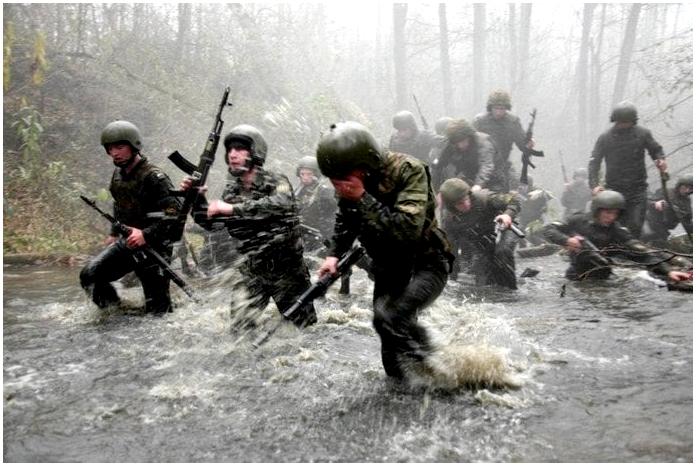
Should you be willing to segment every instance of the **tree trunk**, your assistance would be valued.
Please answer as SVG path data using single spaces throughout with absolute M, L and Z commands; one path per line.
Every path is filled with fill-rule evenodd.
M 630 62 L 635 42 L 637 25 L 642 4 L 632 4 L 623 40 L 612 100 L 612 106 L 623 100 L 626 86 L 628 80 L 630 68 Z
M 393 4 L 393 20 L 394 54 L 395 87 L 396 93 L 396 106 L 397 110 L 405 109 L 408 105 L 407 98 L 406 68 L 405 28 L 408 4 Z
M 599 30 L 596 34 L 597 38 L 597 44 L 593 47 L 592 54 L 592 65 L 589 115 L 591 115 L 591 130 L 593 135 L 598 134 L 606 121 L 605 109 L 602 108 L 601 101 L 601 77 L 602 73 L 601 60 L 601 52 L 603 44 L 603 39 L 605 26 L 606 10 L 606 4 L 603 4 L 599 24 Z
M 486 4 L 476 3 L 474 6 L 474 26 L 473 49 L 473 58 L 472 62 L 473 68 L 473 87 L 472 108 L 478 109 L 483 107 L 484 97 L 483 81 L 484 73 L 484 62 L 486 39 Z
M 509 31 L 509 53 L 510 51 L 509 62 L 510 66 L 509 89 L 511 94 L 515 94 L 517 82 L 517 67 L 518 63 L 517 38 L 516 9 L 516 5 L 512 3 L 508 4 L 509 10 L 508 33 Z
M 188 55 L 188 44 L 191 25 L 191 4 L 183 3 L 178 3 L 178 19 L 177 42 L 176 58 L 179 66 L 183 65 L 182 60 L 185 61 Z
M 576 75 L 578 90 L 578 121 L 577 146 L 581 153 L 586 153 L 587 145 L 587 137 L 588 111 L 587 107 L 588 101 L 588 53 L 591 29 L 592 27 L 592 17 L 595 4 L 589 4 L 584 4 L 582 34 L 579 57 L 576 70 Z
M 453 94 L 451 76 L 451 70 L 449 50 L 448 25 L 447 23 L 446 4 L 440 2 L 439 7 L 440 44 L 440 62 L 442 73 L 443 97 L 443 107 L 445 115 L 454 115 L 453 100 Z
M 528 72 L 529 49 L 531 22 L 532 4 L 527 3 L 521 5 L 520 24 L 519 63 L 519 77 L 517 85 L 517 95 L 522 97 L 522 103 L 527 94 Z

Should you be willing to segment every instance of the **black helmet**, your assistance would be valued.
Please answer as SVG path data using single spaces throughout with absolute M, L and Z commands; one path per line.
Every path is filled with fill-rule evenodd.
M 257 166 L 263 166 L 267 155 L 267 144 L 261 132 L 256 127 L 249 125 L 243 124 L 234 127 L 225 137 L 223 143 L 228 153 L 233 142 L 240 142 L 249 148 L 251 155 L 251 164 Z
M 128 142 L 138 153 L 142 148 L 142 140 L 139 129 L 132 123 L 124 120 L 118 120 L 110 123 L 102 130 L 101 137 L 101 143 L 106 150 L 106 145 L 123 141 Z
M 296 172 L 296 176 L 300 176 L 300 170 L 304 169 L 308 169 L 314 172 L 315 176 L 319 176 L 320 172 L 316 157 L 312 156 L 303 156 L 299 161 L 297 165 Z
M 450 210 L 454 210 L 456 204 L 461 200 L 470 194 L 471 189 L 468 183 L 461 179 L 457 178 L 451 178 L 444 181 L 440 187 L 439 190 L 444 206 Z
M 408 129 L 417 130 L 417 125 L 416 120 L 414 116 L 411 112 L 407 111 L 400 111 L 394 115 L 392 120 L 393 128 L 399 130 L 404 130 Z
M 625 122 L 636 123 L 638 119 L 637 109 L 635 105 L 628 101 L 622 101 L 614 107 L 610 116 L 610 122 Z
M 588 178 L 588 170 L 585 168 L 576 168 L 573 173 L 573 178 L 577 178 L 586 179 Z
M 487 103 L 487 111 L 491 111 L 493 106 L 500 106 L 504 107 L 508 110 L 512 109 L 511 108 L 511 98 L 509 93 L 505 91 L 501 90 L 495 90 L 489 95 Z
M 448 124 L 452 121 L 453 121 L 453 118 L 449 117 L 441 117 L 436 121 L 435 126 L 435 130 L 436 134 L 440 135 L 444 135 Z
M 624 196 L 618 192 L 610 190 L 604 190 L 595 195 L 592 199 L 591 204 L 591 210 L 593 214 L 596 214 L 599 209 L 617 209 L 624 210 L 626 204 Z
M 356 122 L 348 121 L 332 125 L 329 131 L 322 134 L 316 151 L 318 164 L 322 174 L 330 178 L 340 179 L 356 168 L 365 168 L 371 171 L 378 170 L 383 164 L 385 156 L 379 143 L 366 127 Z

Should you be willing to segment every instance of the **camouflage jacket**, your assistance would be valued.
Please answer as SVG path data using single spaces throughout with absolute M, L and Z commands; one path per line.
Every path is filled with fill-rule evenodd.
M 320 230 L 323 237 L 329 239 L 333 233 L 333 229 L 337 207 L 337 201 L 333 187 L 327 185 L 319 181 L 317 181 L 311 185 L 307 186 L 301 184 L 295 191 L 295 195 L 302 224 Z
M 661 262 L 663 258 L 658 253 L 649 253 L 649 248 L 632 236 L 628 229 L 615 222 L 609 226 L 603 226 L 595 222 L 591 213 L 579 213 L 571 216 L 566 223 L 554 222 L 546 226 L 544 230 L 544 235 L 548 241 L 565 247 L 569 237 L 579 235 L 590 240 L 598 249 L 604 250 L 602 255 L 618 257 L 623 257 L 638 263 L 653 264 L 649 269 L 653 272 L 665 276 L 672 268 L 669 263 L 677 265 L 678 261 Z M 571 261 L 575 262 L 577 255 L 571 255 Z
M 494 193 L 485 189 L 471 194 L 471 209 L 467 212 L 450 211 L 448 208 L 443 211 L 443 228 L 453 242 L 458 243 L 461 239 L 477 244 L 481 247 L 487 248 L 494 245 L 495 233 L 494 217 L 504 213 L 515 219 L 521 209 L 522 197 L 515 192 L 505 193 Z
M 291 184 L 285 176 L 258 167 L 250 189 L 245 187 L 240 177 L 229 176 L 222 196 L 222 200 L 233 205 L 233 214 L 222 221 L 226 226 L 231 237 L 237 240 L 238 249 L 240 253 L 261 257 L 301 256 L 303 251 L 298 216 Z M 221 220 L 207 219 L 207 201 L 200 195 L 198 203 L 192 214 L 196 223 L 209 230 L 213 229 Z
M 330 255 L 339 257 L 347 252 L 357 237 L 377 268 L 389 270 L 411 270 L 414 265 L 432 257 L 439 259 L 450 252 L 450 246 L 443 233 L 437 226 L 435 215 L 436 202 L 427 166 L 422 162 L 406 154 L 387 152 L 385 163 L 374 181 L 365 186 L 366 192 L 358 202 L 339 199 L 335 228 Z
M 146 157 L 142 156 L 140 160 L 130 173 L 126 173 L 123 169 L 118 168 L 113 172 L 109 189 L 114 200 L 114 217 L 125 225 L 143 230 L 145 241 L 153 247 L 161 246 L 178 239 L 172 237 L 174 225 L 170 222 L 163 222 L 160 217 L 147 214 L 164 214 L 169 217 L 176 216 L 181 206 L 181 202 L 177 197 L 170 195 L 173 188 L 171 180 L 161 169 L 150 163 Z M 112 230 L 112 235 L 117 235 L 116 231 Z
M 488 135 L 476 131 L 472 142 L 466 152 L 460 153 L 454 145 L 448 143 L 438 156 L 438 163 L 433 169 L 434 186 L 438 187 L 447 179 L 456 177 L 462 179 L 471 185 L 478 185 L 482 187 L 487 187 L 492 175 L 494 167 L 493 161 L 496 156 L 496 149 Z
M 647 173 L 644 159 L 646 150 L 653 161 L 664 157 L 662 146 L 657 143 L 648 129 L 637 125 L 630 128 L 624 129 L 613 127 L 601 135 L 596 142 L 590 158 L 588 167 L 589 175 L 589 187 L 593 189 L 600 184 L 600 168 L 603 160 L 605 161 L 606 169 L 606 187 L 623 193 L 630 192 L 644 192 L 647 187 Z
M 667 205 L 662 211 L 657 211 L 654 206 L 655 202 L 666 199 L 661 188 L 653 193 L 649 198 L 648 207 L 646 211 L 646 221 L 653 227 L 670 230 L 676 228 L 680 222 L 680 218 L 684 223 L 684 227 L 690 231 L 692 230 L 692 208 L 690 196 L 680 196 L 675 188 L 671 188 L 668 193 L 671 206 Z
M 547 212 L 548 202 L 555 197 L 548 191 L 540 188 L 533 188 L 527 195 L 523 201 L 519 215 L 519 222 L 520 228 L 524 229 L 531 223 L 537 221 L 543 221 L 543 217 Z
M 433 148 L 437 147 L 442 141 L 441 137 L 430 131 L 423 131 L 419 130 L 412 138 L 406 140 L 398 138 L 397 133 L 392 134 L 390 138 L 388 149 L 393 152 L 408 154 L 426 163 L 430 162 L 429 158 Z
M 526 138 L 526 134 L 522 127 L 521 122 L 519 117 L 509 112 L 499 120 L 495 119 L 491 112 L 486 112 L 480 114 L 475 117 L 472 123 L 473 127 L 478 131 L 488 134 L 491 138 L 497 150 L 496 157 L 494 160 L 495 167 L 498 168 L 508 161 L 513 143 L 522 151 L 527 143 Z

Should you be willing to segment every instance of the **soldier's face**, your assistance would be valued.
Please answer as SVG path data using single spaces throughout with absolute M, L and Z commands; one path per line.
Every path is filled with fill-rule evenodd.
M 316 177 L 313 171 L 309 169 L 300 169 L 299 173 L 299 177 L 302 184 L 304 185 L 308 185 L 313 184 L 316 179 Z
M 459 141 L 455 144 L 456 147 L 459 152 L 466 152 L 468 149 L 470 145 L 470 140 L 471 139 L 467 138 L 466 139 Z
M 113 162 L 115 166 L 119 167 L 123 167 L 128 166 L 132 159 L 134 155 L 133 150 L 129 143 L 125 142 L 116 142 L 118 143 L 107 144 L 107 154 L 111 157 Z
M 233 147 L 227 152 L 228 163 L 229 167 L 232 172 L 237 174 L 248 171 L 249 163 L 251 155 L 249 150 L 240 148 Z
M 409 128 L 405 128 L 407 129 L 398 129 L 397 132 L 397 137 L 400 139 L 410 139 L 413 137 L 414 133 L 413 129 Z
M 470 196 L 467 195 L 467 196 L 462 199 L 455 204 L 455 207 L 458 212 L 463 213 L 469 212 L 471 209 L 471 201 Z
M 693 191 L 693 187 L 690 185 L 680 185 L 679 189 L 678 191 L 681 196 L 687 196 L 691 195 Z
M 493 106 L 491 112 L 492 110 L 492 114 L 495 119 L 500 119 L 504 117 L 506 115 L 507 111 L 506 107 L 502 106 Z
M 617 209 L 599 209 L 597 216 L 598 223 L 603 226 L 609 226 L 615 222 L 619 216 L 621 210 Z

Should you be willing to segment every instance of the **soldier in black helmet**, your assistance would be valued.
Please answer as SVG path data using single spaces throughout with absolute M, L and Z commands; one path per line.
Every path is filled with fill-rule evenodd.
M 668 238 L 671 230 L 681 224 L 687 232 L 691 232 L 693 228 L 691 197 L 693 190 L 693 177 L 691 173 L 679 177 L 674 188 L 668 190 L 669 203 L 665 198 L 662 188 L 655 191 L 649 200 L 643 232 L 642 240 L 661 248 L 669 247 Z
M 211 229 L 221 222 L 226 226 L 230 235 L 236 242 L 238 252 L 245 256 L 240 269 L 252 302 L 246 312 L 232 317 L 238 325 L 254 326 L 255 321 L 253 313 L 263 310 L 272 297 L 280 311 L 289 308 L 303 292 L 311 286 L 308 270 L 304 262 L 300 225 L 291 185 L 286 177 L 263 169 L 267 154 L 267 143 L 259 130 L 249 125 L 237 125 L 223 138 L 229 175 L 221 200 L 215 200 L 208 204 L 204 196 L 199 196 L 199 202 L 192 212 L 194 220 L 204 228 Z M 299 327 L 311 325 L 317 321 L 315 310 L 311 302 L 293 316 L 293 323 Z M 183 191 L 191 188 L 191 179 L 187 177 L 180 183 Z
M 136 256 L 135 251 L 147 244 L 167 260 L 171 262 L 173 234 L 171 223 L 162 221 L 162 214 L 170 217 L 176 215 L 182 203 L 171 194 L 173 187 L 168 176 L 141 154 L 142 140 L 139 129 L 131 122 L 119 120 L 110 123 L 102 130 L 101 143 L 116 167 L 112 176 L 109 189 L 114 200 L 114 217 L 125 226 L 130 227 L 130 233 L 127 238 L 120 238 L 115 230 L 106 240 L 108 247 L 89 262 L 80 273 L 81 285 L 100 308 L 120 305 L 120 299 L 112 283 L 133 270 L 141 283 L 145 298 L 145 311 L 160 314 L 172 311 L 168 279 L 156 263 Z
M 515 235 L 508 229 L 521 209 L 521 196 L 516 193 L 494 193 L 485 189 L 472 193 L 469 183 L 457 178 L 452 178 L 445 181 L 439 188 L 439 196 L 443 209 L 442 225 L 448 237 L 452 241 L 456 253 L 460 250 L 465 254 L 469 248 L 473 259 L 471 271 L 476 278 L 476 285 L 498 285 L 513 289 L 517 288 L 515 269 L 514 249 L 517 241 Z M 498 239 L 495 229 L 495 222 L 500 222 L 503 231 Z
M 393 116 L 392 123 L 395 130 L 390 139 L 389 146 L 389 150 L 410 155 L 426 163 L 430 162 L 429 158 L 432 149 L 440 144 L 442 139 L 430 131 L 424 130 L 420 130 L 417 125 L 414 115 L 408 111 L 400 111 Z
M 585 212 L 592 197 L 592 193 L 587 184 L 588 173 L 586 168 L 577 168 L 573 173 L 573 178 L 572 182 L 566 184 L 561 198 L 561 203 L 565 208 L 564 219 L 568 219 L 572 214 L 580 212 Z
M 666 172 L 667 166 L 662 146 L 656 142 L 649 130 L 637 124 L 638 118 L 636 106 L 629 102 L 625 101 L 616 105 L 612 111 L 610 118 L 614 125 L 597 139 L 589 161 L 589 185 L 594 195 L 605 188 L 619 192 L 624 196 L 626 203 L 620 219 L 621 223 L 626 226 L 636 239 L 640 236 L 646 212 L 647 194 L 647 173 L 644 161 L 646 150 L 660 172 Z M 605 164 L 605 186 L 600 185 L 600 170 L 603 160 Z
M 471 186 L 473 191 L 488 187 L 492 176 L 496 154 L 496 148 L 488 135 L 477 131 L 466 119 L 457 119 L 448 123 L 445 132 L 446 138 L 444 146 L 437 157 L 437 164 L 432 168 L 435 189 L 446 179 L 456 177 L 464 180 Z
M 382 360 L 387 376 L 402 380 L 409 362 L 421 362 L 432 350 L 426 330 L 416 322 L 418 313 L 435 300 L 445 286 L 451 258 L 448 243 L 435 218 L 435 197 L 426 165 L 412 156 L 383 150 L 374 137 L 364 126 L 354 122 L 343 122 L 332 126 L 320 139 L 317 150 L 317 158 L 321 172 L 331 180 L 339 198 L 333 243 L 330 253 L 318 271 L 320 276 L 336 273 L 336 265 L 340 257 L 347 252 L 357 238 L 373 261 L 374 287 L 373 297 L 374 325 L 382 341 Z
M 510 94 L 502 90 L 494 90 L 488 97 L 486 112 L 478 114 L 473 120 L 472 125 L 476 131 L 488 134 L 491 138 L 497 150 L 494 160 L 493 172 L 488 188 L 494 191 L 506 192 L 517 189 L 518 181 L 509 158 L 514 143 L 520 150 L 534 147 L 534 140 L 528 141 L 519 117 L 510 111 L 512 107 Z
M 679 268 L 688 268 L 692 264 L 681 258 L 673 258 L 667 261 L 663 255 L 653 252 L 638 240 L 634 239 L 628 230 L 616 221 L 626 206 L 626 202 L 622 194 L 612 190 L 603 190 L 592 198 L 590 213 L 579 213 L 572 216 L 567 223 L 554 222 L 546 227 L 545 236 L 551 242 L 565 247 L 570 254 L 571 265 L 566 272 L 566 277 L 572 280 L 582 280 L 590 278 L 607 279 L 611 273 L 611 264 L 607 258 L 612 256 L 623 257 L 638 263 L 646 264 L 650 271 L 674 282 L 690 280 L 690 274 L 677 270 Z

